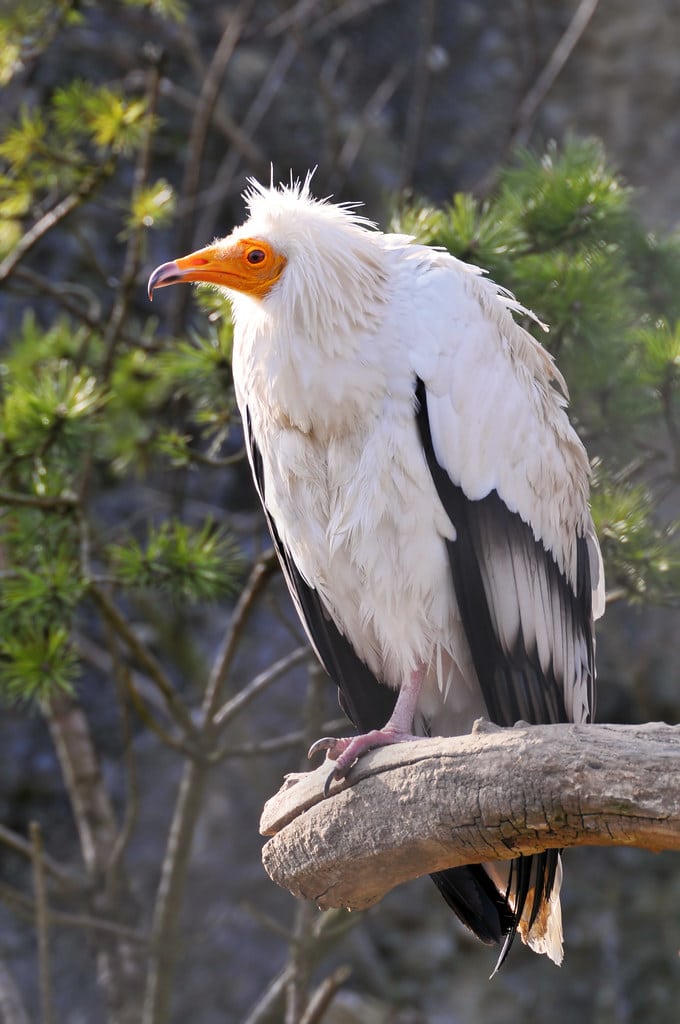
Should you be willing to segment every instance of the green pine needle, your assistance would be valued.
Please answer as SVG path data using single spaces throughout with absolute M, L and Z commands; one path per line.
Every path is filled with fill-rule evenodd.
M 123 545 L 113 545 L 109 551 L 113 573 L 122 586 L 133 589 L 148 589 L 162 592 L 176 600 L 187 600 L 191 602 L 212 601 L 233 591 L 242 572 L 243 564 L 238 548 L 228 532 L 217 528 L 209 521 L 198 529 L 176 520 L 171 520 L 150 529 L 144 546 L 133 540 Z

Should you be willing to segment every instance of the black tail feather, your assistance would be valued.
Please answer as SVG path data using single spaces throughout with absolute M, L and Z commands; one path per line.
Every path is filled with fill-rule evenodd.
M 470 865 L 433 873 L 431 876 L 443 898 L 464 924 L 483 942 L 490 945 L 500 944 L 505 936 L 515 929 L 515 916 L 506 898 L 497 889 L 481 865 Z

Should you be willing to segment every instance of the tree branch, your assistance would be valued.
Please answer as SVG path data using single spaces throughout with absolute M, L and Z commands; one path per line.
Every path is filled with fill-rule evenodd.
M 314 899 L 321 908 L 338 907 L 361 909 L 374 904 L 398 884 L 421 875 L 449 867 L 540 852 L 545 849 L 587 845 L 637 846 L 655 851 L 680 849 L 680 727 L 654 723 L 640 726 L 594 725 L 521 726 L 502 730 L 480 720 L 470 736 L 425 739 L 376 750 L 360 760 L 343 783 L 334 785 L 329 800 L 321 798 L 328 763 L 309 773 L 288 776 L 281 790 L 264 806 L 261 833 L 272 837 L 263 849 L 263 864 L 272 879 L 298 896 Z

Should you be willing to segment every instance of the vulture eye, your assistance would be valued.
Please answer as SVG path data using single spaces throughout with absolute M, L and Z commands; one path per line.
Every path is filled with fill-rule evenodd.
M 266 254 L 263 249 L 255 248 L 248 251 L 246 258 L 249 264 L 254 265 L 262 263 L 266 258 Z

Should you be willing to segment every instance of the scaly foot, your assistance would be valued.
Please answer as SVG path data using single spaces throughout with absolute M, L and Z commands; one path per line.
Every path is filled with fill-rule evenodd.
M 353 764 L 365 753 L 378 747 L 421 738 L 393 727 L 388 723 L 384 728 L 355 736 L 338 738 L 326 737 L 317 740 L 311 747 L 308 753 L 309 759 L 325 749 L 327 759 L 335 763 L 324 784 L 323 795 L 328 797 L 333 780 L 345 778 Z

